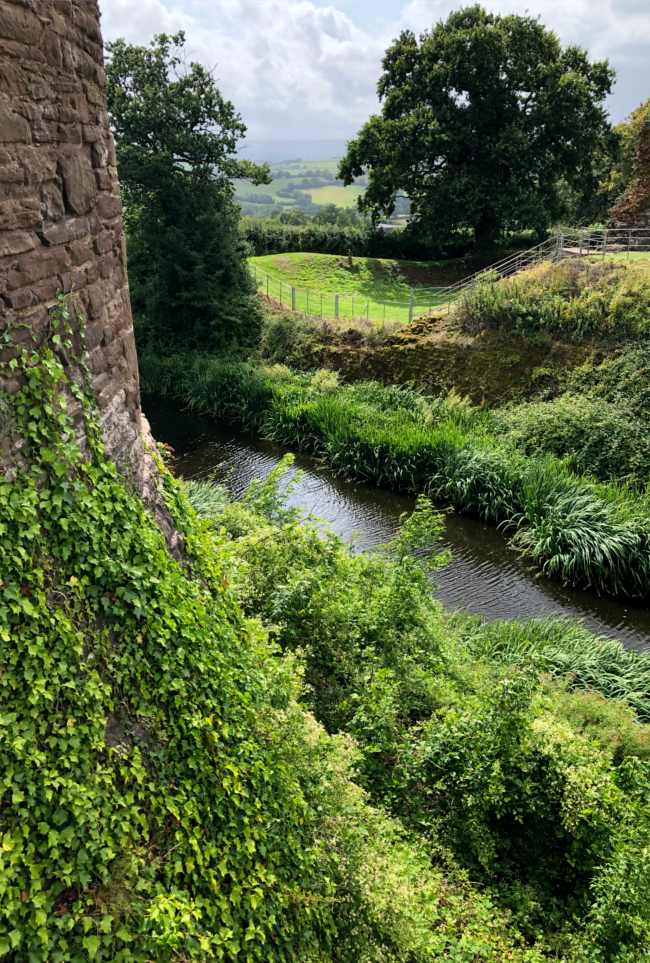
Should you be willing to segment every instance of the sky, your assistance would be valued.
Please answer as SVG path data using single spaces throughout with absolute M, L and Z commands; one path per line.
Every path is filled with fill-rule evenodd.
M 406 28 L 418 34 L 464 4 L 448 0 L 99 0 L 104 41 L 124 37 L 129 43 L 146 44 L 155 33 L 185 30 L 189 57 L 213 68 L 222 94 L 232 101 L 248 127 L 248 141 L 350 140 L 379 105 L 376 90 L 384 50 Z M 555 32 L 564 44 L 576 43 L 588 50 L 592 59 L 608 59 L 619 75 L 608 104 L 611 118 L 617 123 L 650 95 L 650 0 L 483 0 L 483 6 L 496 13 L 530 13 Z

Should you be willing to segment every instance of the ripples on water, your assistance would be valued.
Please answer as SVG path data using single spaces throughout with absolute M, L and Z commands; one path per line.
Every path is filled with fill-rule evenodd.
M 554 580 L 538 576 L 528 564 L 507 547 L 507 539 L 494 527 L 453 514 L 447 514 L 445 535 L 440 548 L 449 548 L 454 556 L 450 566 L 436 574 L 437 598 L 448 608 L 462 608 L 491 620 L 553 614 L 581 617 L 588 629 L 620 639 L 628 647 L 646 647 L 650 641 L 650 611 L 566 587 Z M 156 439 L 175 449 L 175 472 L 188 479 L 212 476 L 225 483 L 235 497 L 241 497 L 253 478 L 264 478 L 287 451 L 282 446 L 233 429 L 209 418 L 197 416 L 159 399 L 145 398 L 142 405 Z M 329 523 L 330 529 L 360 548 L 376 546 L 393 538 L 402 513 L 413 511 L 415 498 L 346 480 L 311 458 L 298 453 L 295 465 L 305 472 L 288 501 Z

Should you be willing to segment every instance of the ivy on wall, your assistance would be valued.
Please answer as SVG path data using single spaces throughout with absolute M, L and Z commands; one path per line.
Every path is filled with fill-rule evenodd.
M 164 960 L 172 956 L 283 960 L 318 954 L 332 931 L 327 861 L 320 852 L 314 827 L 317 816 L 285 758 L 296 733 L 287 706 L 294 705 L 294 678 L 254 623 L 244 621 L 223 579 L 213 538 L 167 481 L 168 495 L 185 533 L 191 563 L 184 570 L 167 556 L 162 535 L 104 453 L 82 353 L 74 354 L 70 299 L 60 297 L 47 338 L 40 348 L 21 348 L 1 372 L 21 377 L 21 390 L 2 399 L 12 452 L 0 490 L 0 955 L 12 953 L 15 961 Z M 69 402 L 83 404 L 87 447 L 75 440 Z M 11 348 L 16 331 L 3 336 Z

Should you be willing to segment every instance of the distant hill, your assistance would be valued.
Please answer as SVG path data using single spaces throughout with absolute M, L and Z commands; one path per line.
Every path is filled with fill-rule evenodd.
M 346 139 L 282 140 L 246 139 L 240 149 L 240 158 L 259 162 L 266 161 L 273 163 L 300 159 L 305 161 L 344 157 L 346 149 Z

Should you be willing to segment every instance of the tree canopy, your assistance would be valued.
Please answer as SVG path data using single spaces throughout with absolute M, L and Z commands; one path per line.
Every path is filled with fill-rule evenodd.
M 382 210 L 391 214 L 400 188 L 411 200 L 411 209 L 420 230 L 439 239 L 472 233 L 479 244 L 491 242 L 507 229 L 533 228 L 541 233 L 562 211 L 562 186 L 576 187 L 584 193 L 598 189 L 594 158 L 602 151 L 611 131 L 603 103 L 615 76 L 607 61 L 590 63 L 585 51 L 573 45 L 563 49 L 556 35 L 531 16 L 490 14 L 478 5 L 456 11 L 417 39 L 411 31 L 404 31 L 386 52 L 377 91 L 383 103 L 381 115 L 372 116 L 349 146 L 338 172 L 347 184 L 369 169 L 369 186 L 358 206 L 377 220 Z
M 255 185 L 271 183 L 269 164 L 259 165 L 233 157 L 239 141 L 245 136 L 246 128 L 231 102 L 224 99 L 216 85 L 212 72 L 196 62 L 187 63 L 184 52 L 185 34 L 181 31 L 170 37 L 165 34 L 156 35 L 147 48 L 128 44 L 121 38 L 107 45 L 108 107 L 118 147 L 121 179 L 127 191 L 160 191 L 161 178 L 177 175 L 194 180 L 211 181 L 224 191 L 232 193 L 231 178 L 250 178 Z
M 238 231 L 239 210 L 233 199 L 232 178 L 249 178 L 255 185 L 271 182 L 269 166 L 238 160 L 234 154 L 247 129 L 232 104 L 222 97 L 210 70 L 185 58 L 183 32 L 173 35 L 157 34 L 147 47 L 128 44 L 122 39 L 107 44 L 107 102 L 116 139 L 117 160 L 124 198 L 132 302 L 139 348 L 174 349 L 179 347 L 221 349 L 254 340 L 259 318 L 243 246 Z

